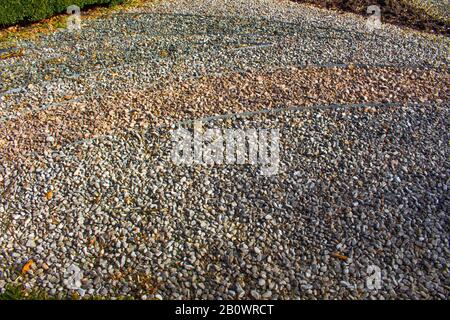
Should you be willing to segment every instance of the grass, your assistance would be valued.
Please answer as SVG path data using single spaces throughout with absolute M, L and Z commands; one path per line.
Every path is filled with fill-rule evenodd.
M 421 0 L 291 0 L 295 2 L 308 3 L 324 8 L 342 11 L 347 11 L 363 15 L 368 16 L 367 11 L 368 6 L 373 5 L 379 5 L 381 9 L 381 15 L 382 21 L 412 28 L 418 30 L 438 34 L 449 35 L 450 16 L 449 17 L 450 9 L 444 9 L 446 0 L 442 0 L 442 6 L 432 5 L 430 2 Z

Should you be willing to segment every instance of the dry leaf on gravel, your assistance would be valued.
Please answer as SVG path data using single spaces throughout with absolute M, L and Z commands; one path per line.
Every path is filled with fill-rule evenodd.
M 165 58 L 169 56 L 169 52 L 166 50 L 161 50 L 160 53 L 159 53 L 162 58 Z

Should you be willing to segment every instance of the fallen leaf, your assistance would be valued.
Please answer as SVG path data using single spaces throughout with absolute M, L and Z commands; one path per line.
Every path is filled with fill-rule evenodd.
M 30 260 L 23 266 L 22 270 L 22 274 L 26 274 L 31 268 L 34 263 L 34 262 L 32 259 Z
M 47 60 L 46 62 L 49 64 L 60 64 L 66 60 L 66 58 L 62 57 L 55 57 L 57 58 L 52 58 Z
M 348 257 L 339 253 L 332 253 L 331 256 L 339 259 L 344 261 L 348 260 Z
M 3 60 L 16 57 L 22 57 L 24 54 L 24 49 L 22 48 L 18 49 L 20 50 L 15 50 L 11 51 L 1 54 L 0 55 L 0 60 Z

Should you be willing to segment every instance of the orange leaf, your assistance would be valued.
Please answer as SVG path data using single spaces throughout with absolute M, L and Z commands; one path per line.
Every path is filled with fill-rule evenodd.
M 47 192 L 46 195 L 45 194 L 47 200 L 50 200 L 53 196 L 53 190 L 52 192 L 51 190 Z
M 32 259 L 30 260 L 23 266 L 22 270 L 22 274 L 24 274 L 28 272 L 31 268 L 34 263 L 34 262 Z

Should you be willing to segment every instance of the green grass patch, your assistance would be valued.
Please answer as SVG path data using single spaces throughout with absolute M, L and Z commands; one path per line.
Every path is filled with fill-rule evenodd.
M 29 291 L 25 290 L 22 285 L 11 285 L 11 284 L 6 286 L 4 293 L 0 294 L 0 300 L 54 300 L 59 298 L 49 296 L 45 291 L 39 290 L 33 290 Z

